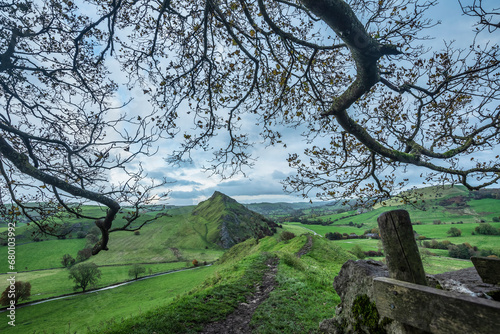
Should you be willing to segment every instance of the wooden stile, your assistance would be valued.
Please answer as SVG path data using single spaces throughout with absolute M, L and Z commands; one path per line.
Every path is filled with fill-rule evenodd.
M 439 334 L 460 333 L 489 334 L 500 333 L 500 303 L 495 301 L 465 295 L 401 281 L 389 278 L 378 277 L 374 279 L 374 287 L 377 309 L 380 315 L 431 333 Z

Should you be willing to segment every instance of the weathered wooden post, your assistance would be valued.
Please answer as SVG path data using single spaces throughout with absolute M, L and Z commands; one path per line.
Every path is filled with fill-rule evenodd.
M 418 249 L 410 219 L 409 213 L 404 210 L 393 210 L 382 214 L 377 219 L 378 223 L 390 276 L 391 278 L 412 283 L 423 285 L 427 285 L 425 273 Z
M 489 334 L 498 332 L 498 316 L 500 312 L 500 303 L 490 300 L 468 296 L 454 292 L 439 290 L 426 286 L 425 274 L 414 236 L 408 212 L 403 210 L 396 210 L 381 214 L 378 219 L 379 227 L 389 272 L 391 278 L 381 277 L 374 278 L 374 291 L 377 309 L 380 316 L 395 320 L 401 324 L 400 333 L 413 334 L 431 333 L 436 334 L 465 333 Z M 475 259 L 480 268 L 484 267 L 479 259 Z M 493 281 L 498 281 L 495 277 Z

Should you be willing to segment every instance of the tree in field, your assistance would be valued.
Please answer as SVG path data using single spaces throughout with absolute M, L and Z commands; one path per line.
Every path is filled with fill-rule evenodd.
M 29 282 L 17 281 L 14 284 L 14 290 L 11 290 L 10 284 L 2 293 L 0 300 L 0 305 L 10 305 L 10 302 L 12 299 L 17 306 L 18 301 L 23 300 L 28 300 L 31 295 L 31 285 Z
M 70 254 L 64 254 L 62 258 L 61 263 L 64 267 L 68 268 L 74 265 L 76 261 Z
M 143 266 L 139 264 L 134 264 L 129 270 L 128 275 L 130 276 L 135 278 L 133 279 L 137 279 L 139 275 L 146 272 L 146 268 Z
M 156 139 L 180 135 L 184 143 L 168 160 L 174 164 L 189 158 L 193 148 L 212 150 L 211 137 L 228 138 L 225 146 L 213 148 L 215 157 L 207 168 L 228 177 L 253 163 L 250 148 L 254 139 L 246 131 L 248 124 L 257 122 L 261 137 L 269 144 L 286 146 L 281 134 L 284 125 L 303 133 L 311 146 L 303 152 L 291 152 L 288 161 L 298 174 L 285 180 L 287 190 L 328 199 L 359 197 L 371 203 L 384 200 L 410 182 L 401 172 L 416 166 L 426 184 L 459 183 L 475 190 L 496 183 L 500 177 L 500 156 L 496 154 L 500 137 L 499 78 L 498 15 L 479 0 L 472 4 L 458 3 L 466 15 L 463 21 L 477 31 L 463 49 L 448 41 L 439 45 L 426 37 L 428 29 L 435 26 L 428 13 L 438 1 L 396 0 L 318 0 L 148 1 L 20 1 L 8 1 L 0 7 L 0 46 L 0 171 L 5 189 L 15 205 L 12 214 L 24 214 L 48 234 L 62 210 L 82 218 L 95 219 L 102 236 L 94 248 L 94 254 L 107 247 L 110 231 L 135 229 L 140 206 L 150 200 L 153 186 L 144 186 L 141 166 L 131 164 L 138 155 L 153 155 Z M 120 112 L 127 89 L 139 90 L 152 103 L 149 109 Z M 108 210 L 101 217 L 87 216 L 76 203 L 86 200 L 99 203 Z M 123 202 L 136 208 L 124 217 L 124 223 L 111 227 Z M 123 180 L 117 184 L 106 182 L 109 171 L 122 173 Z M 121 84 L 110 69 L 118 65 L 128 81 Z M 190 129 L 180 128 L 187 118 L 194 124 Z M 43 203 L 28 209 L 26 202 Z
M 342 234 L 338 232 L 327 232 L 325 235 L 326 238 L 330 240 L 341 240 L 342 238 Z
M 81 289 L 85 292 L 87 288 L 96 284 L 101 276 L 101 272 L 96 264 L 92 263 L 83 263 L 73 266 L 70 270 L 69 279 L 72 279 L 75 283 L 74 290 Z

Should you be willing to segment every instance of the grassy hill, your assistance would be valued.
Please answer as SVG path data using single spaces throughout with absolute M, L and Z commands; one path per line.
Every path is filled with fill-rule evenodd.
M 345 261 L 352 257 L 333 244 L 319 237 L 313 238 L 312 250 L 300 259 L 294 255 L 306 244 L 307 238 L 304 234 L 287 242 L 281 241 L 276 237 L 266 237 L 258 242 L 253 238 L 231 248 L 221 259 L 213 276 L 208 278 L 201 286 L 172 303 L 141 315 L 132 317 L 120 323 L 111 324 L 92 333 L 197 333 L 209 322 L 225 319 L 239 304 L 246 301 L 245 297 L 253 294 L 257 282 L 261 281 L 270 259 L 277 259 L 279 263 L 276 278 L 277 284 L 270 296 L 256 309 L 249 326 L 259 333 L 318 333 L 318 322 L 332 315 L 340 299 L 331 288 L 332 277 L 336 275 Z
M 8 329 L 9 333 L 85 333 L 89 331 L 95 333 L 194 333 L 211 321 L 223 319 L 255 292 L 256 287 L 262 280 L 270 259 L 279 262 L 275 278 L 276 284 L 270 295 L 256 310 L 251 321 L 252 328 L 261 333 L 316 333 L 319 321 L 332 316 L 340 300 L 331 287 L 332 280 L 344 262 L 353 257 L 334 244 L 320 237 L 313 237 L 311 250 L 299 259 L 296 254 L 308 240 L 306 235 L 298 236 L 285 242 L 277 235 L 258 240 L 251 238 L 229 249 L 215 265 L 194 270 L 154 278 L 106 291 L 85 295 L 77 295 L 70 298 L 18 309 L 16 315 L 16 327 Z M 0 331 L 7 330 L 6 322 L 1 322 Z
M 459 185 L 445 185 L 441 186 L 436 186 L 414 189 L 400 193 L 400 197 L 406 197 L 418 201 L 418 204 L 422 204 L 422 201 L 426 202 L 436 200 L 440 200 L 456 196 L 468 196 L 470 192 L 465 186 Z M 383 206 L 389 207 L 394 206 L 398 206 L 402 203 L 400 198 L 386 200 L 382 205 L 381 203 L 374 205 L 374 210 Z
M 500 196 L 500 191 L 496 189 L 489 189 L 477 192 L 471 192 L 460 186 L 451 187 L 431 187 L 417 190 L 421 200 L 417 206 L 401 204 L 398 200 L 387 201 L 385 206 L 379 205 L 369 210 L 362 212 L 355 210 L 312 217 L 305 212 L 301 217 L 306 223 L 291 220 L 283 225 L 295 228 L 307 228 L 321 235 L 337 232 L 344 235 L 356 234 L 361 235 L 370 230 L 378 228 L 377 219 L 383 212 L 398 209 L 408 210 L 415 231 L 423 240 L 441 242 L 445 241 L 456 245 L 467 244 L 477 252 L 491 252 L 500 256 L 500 235 L 482 235 L 474 232 L 482 224 L 487 223 L 496 229 L 500 229 Z M 435 249 L 421 248 L 421 253 L 427 254 L 425 260 L 426 272 L 433 273 L 455 270 L 472 266 L 472 261 L 448 258 L 450 252 L 446 249 Z M 334 242 L 344 249 L 350 251 L 358 247 L 364 252 L 373 251 L 382 251 L 382 246 L 379 240 L 373 239 L 356 239 L 346 238 Z M 451 237 L 447 232 L 453 227 L 457 228 L 462 232 L 460 237 Z M 420 247 L 425 244 L 420 240 Z
M 226 249 L 231 247 L 238 243 L 250 238 L 260 238 L 274 234 L 277 226 L 275 223 L 261 215 L 248 209 L 244 206 L 233 199 L 221 193 L 216 191 L 209 199 L 197 205 L 193 211 L 190 218 L 191 226 L 207 244 L 215 244 Z
M 216 261 L 214 265 L 146 280 L 114 289 L 18 309 L 16 315 L 16 328 L 6 327 L 6 323 L 0 323 L 0 330 L 15 333 L 87 333 L 195 333 L 211 321 L 224 319 L 256 292 L 256 286 L 262 283 L 271 263 L 278 262 L 274 289 L 253 313 L 250 325 L 257 333 L 316 333 L 319 321 L 331 317 L 339 300 L 331 285 L 341 266 L 359 246 L 362 251 L 377 250 L 382 246 L 376 239 L 350 239 L 331 241 L 323 237 L 327 232 L 354 233 L 359 234 L 377 227 L 377 216 L 386 211 L 396 209 L 408 209 L 416 233 L 440 241 L 447 239 L 456 244 L 467 242 L 481 249 L 500 250 L 500 236 L 472 234 L 482 221 L 500 229 L 500 222 L 494 222 L 500 215 L 500 201 L 496 190 L 473 194 L 462 187 L 449 187 L 442 189 L 429 188 L 420 190 L 425 201 L 421 206 L 415 207 L 388 201 L 387 205 L 358 211 L 329 205 L 294 207 L 293 216 L 321 223 L 312 225 L 290 220 L 273 235 L 262 238 L 263 230 L 270 225 L 267 218 L 252 212 L 232 199 L 220 193 L 215 193 L 210 199 L 195 206 L 169 208 L 167 215 L 143 227 L 138 234 L 127 232 L 118 232 L 111 234 L 109 250 L 87 260 L 98 264 L 103 274 L 98 287 L 128 280 L 128 271 L 133 263 L 143 263 L 148 272 L 156 273 L 174 269 L 192 267 L 192 260 L 212 262 Z M 63 240 L 50 238 L 40 242 L 21 242 L 16 247 L 17 280 L 28 281 L 32 284 L 32 301 L 72 292 L 73 283 L 68 279 L 68 271 L 59 263 L 66 252 L 73 256 L 86 245 L 86 239 L 71 238 Z M 432 254 L 423 257 L 426 273 L 436 273 L 473 266 L 469 261 L 448 258 L 447 250 L 432 248 Z M 221 227 L 225 224 L 234 241 L 246 240 L 227 250 L 221 246 Z M 308 253 L 300 258 L 295 255 L 308 241 L 308 229 L 322 235 L 312 237 L 312 246 Z M 273 211 L 273 204 L 267 203 L 263 206 L 272 213 L 270 218 L 287 218 L 281 211 L 284 207 L 280 202 Z M 0 263 L 0 290 L 6 289 L 7 281 L 3 278 L 8 270 L 6 263 Z M 450 227 L 458 227 L 462 232 L 462 236 L 451 238 L 446 234 Z M 72 223 L 82 230 L 88 230 L 93 224 L 73 219 Z M 286 230 L 298 236 L 284 242 L 280 234 Z M 7 259 L 7 247 L 0 247 L 0 257 Z M 99 207 L 88 207 L 83 209 L 98 215 Z M 22 223 L 18 231 L 25 233 L 29 227 Z M 157 213 L 144 211 L 144 220 Z

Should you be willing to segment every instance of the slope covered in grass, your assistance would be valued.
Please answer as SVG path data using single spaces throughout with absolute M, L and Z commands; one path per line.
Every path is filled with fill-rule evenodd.
M 319 321 L 332 315 L 336 306 L 340 301 L 332 287 L 332 283 L 342 264 L 351 257 L 340 248 L 319 237 L 313 237 L 312 250 L 300 258 L 295 255 L 307 242 L 307 235 L 292 238 L 289 242 L 279 241 L 279 237 L 268 237 L 260 240 L 250 239 L 235 246 L 226 252 L 215 267 L 215 272 L 201 286 L 171 303 L 139 316 L 131 318 L 121 323 L 110 324 L 99 329 L 98 333 L 195 333 L 203 329 L 207 323 L 224 319 L 242 302 L 246 302 L 246 298 L 254 293 L 255 286 L 261 281 L 269 260 L 275 258 L 279 259 L 278 272 L 276 277 L 277 285 L 267 300 L 258 307 L 252 318 L 251 325 L 255 333 L 317 333 Z M 295 313 L 298 317 L 291 317 Z
M 92 261 L 98 265 L 119 265 L 139 263 L 190 262 L 196 259 L 201 262 L 211 262 L 223 255 L 223 250 L 214 244 L 205 242 L 193 229 L 189 219 L 193 207 L 175 208 L 169 212 L 169 216 L 162 217 L 155 221 L 143 227 L 137 235 L 131 232 L 115 232 L 110 234 L 109 250 L 92 257 Z M 36 270 L 51 268 L 62 268 L 61 259 L 64 254 L 69 254 L 76 259 L 78 251 L 86 247 L 87 239 L 70 239 L 60 240 L 54 239 L 37 242 L 20 243 L 16 245 L 16 271 Z M 8 246 L 0 246 L 0 257 L 7 259 Z M 8 273 L 7 261 L 3 261 L 0 265 L 0 273 Z M 148 214 L 146 213 L 143 219 L 147 219 Z
M 238 243 L 250 238 L 260 238 L 274 234 L 276 230 L 277 225 L 263 216 L 246 208 L 246 207 L 235 200 L 217 191 L 207 200 L 202 202 L 194 209 L 190 218 L 193 228 L 206 242 L 215 244 L 226 249 L 231 247 Z
M 213 273 L 214 267 L 202 267 L 195 269 L 152 278 L 136 282 L 113 289 L 82 295 L 76 295 L 66 299 L 57 300 L 37 305 L 20 308 L 16 310 L 16 327 L 9 326 L 5 320 L 0 322 L 0 333 L 24 334 L 41 333 L 53 334 L 71 333 L 84 334 L 93 329 L 98 333 L 102 333 L 98 328 L 103 327 L 110 323 L 118 323 L 132 316 L 138 317 L 147 312 L 172 301 L 179 296 L 191 290 L 203 282 L 207 276 Z

